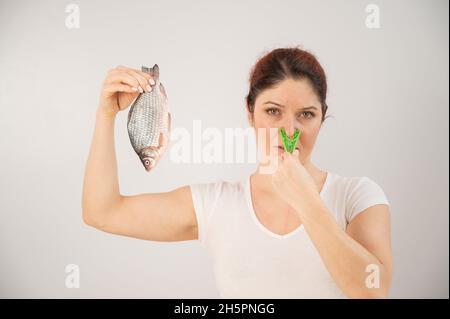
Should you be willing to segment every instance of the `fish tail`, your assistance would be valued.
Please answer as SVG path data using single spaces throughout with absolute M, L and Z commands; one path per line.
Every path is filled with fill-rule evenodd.
M 156 63 L 152 68 L 150 68 L 143 66 L 141 67 L 141 71 L 150 74 L 151 76 L 155 81 L 155 82 L 159 82 L 159 67 Z
M 152 74 L 151 74 L 153 78 L 156 81 L 154 82 L 159 82 L 159 76 L 160 74 L 159 67 L 156 63 L 152 68 Z
M 149 67 L 142 66 L 141 69 L 142 72 L 149 73 L 150 75 L 152 68 L 147 68 Z

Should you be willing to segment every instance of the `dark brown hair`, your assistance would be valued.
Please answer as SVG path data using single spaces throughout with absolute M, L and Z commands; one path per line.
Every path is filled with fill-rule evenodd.
M 247 106 L 249 112 L 253 113 L 257 96 L 263 91 L 274 86 L 288 78 L 296 80 L 307 79 L 321 102 L 322 116 L 322 122 L 323 124 L 328 107 L 326 103 L 327 85 L 325 72 L 313 54 L 310 53 L 297 47 L 288 47 L 284 48 L 277 48 L 266 54 L 261 58 L 257 62 L 251 71 L 249 80 L 250 84 L 249 92 L 246 98 Z

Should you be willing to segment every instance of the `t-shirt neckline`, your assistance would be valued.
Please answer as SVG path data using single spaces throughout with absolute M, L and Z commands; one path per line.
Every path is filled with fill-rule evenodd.
M 251 174 L 249 174 L 246 180 L 245 191 L 245 196 L 249 213 L 251 215 L 252 219 L 257 226 L 264 232 L 270 236 L 274 238 L 280 239 L 284 239 L 289 238 L 300 232 L 304 230 L 304 226 L 303 223 L 298 227 L 290 232 L 285 234 L 281 234 L 275 233 L 270 230 L 261 223 L 256 215 L 253 204 L 251 192 L 251 184 L 250 182 Z M 319 194 L 322 198 L 329 185 L 331 178 L 331 172 L 327 171 L 327 175 L 325 181 Z

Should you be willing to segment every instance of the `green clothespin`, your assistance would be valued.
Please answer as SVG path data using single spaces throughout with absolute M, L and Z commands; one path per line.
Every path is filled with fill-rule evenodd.
M 283 142 L 285 151 L 292 153 L 295 149 L 299 139 L 301 131 L 298 129 L 297 128 L 292 138 L 289 138 L 284 128 L 280 128 L 280 133 L 282 137 Z

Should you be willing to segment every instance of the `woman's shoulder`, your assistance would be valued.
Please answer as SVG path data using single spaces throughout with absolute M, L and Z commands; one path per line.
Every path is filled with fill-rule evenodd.
M 333 172 L 329 172 L 332 177 L 332 181 L 331 184 L 337 189 L 349 192 L 349 191 L 353 192 L 364 189 L 373 188 L 378 189 L 376 188 L 381 188 L 380 184 L 372 178 L 368 176 L 344 176 Z
M 375 179 L 365 175 L 363 176 L 343 176 L 332 172 L 332 181 L 330 187 L 330 196 L 333 196 L 340 205 L 343 205 L 343 211 L 345 211 L 345 215 L 347 222 L 351 221 L 354 217 L 367 208 L 377 204 L 382 204 L 391 205 L 381 185 Z

